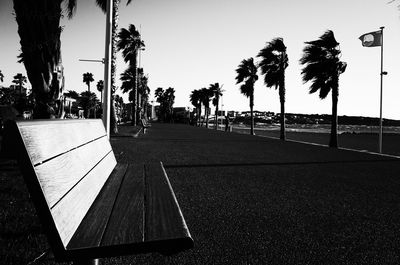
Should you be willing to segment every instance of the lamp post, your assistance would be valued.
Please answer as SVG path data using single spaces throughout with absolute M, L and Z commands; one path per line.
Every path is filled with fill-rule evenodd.
M 106 21 L 105 44 L 105 50 L 104 65 L 105 63 L 104 72 L 104 92 L 103 111 L 103 115 L 102 119 L 108 138 L 110 138 L 110 111 L 111 89 L 111 79 L 110 81 L 111 73 L 111 54 L 112 32 L 112 20 L 113 0 L 107 0 L 107 10 Z

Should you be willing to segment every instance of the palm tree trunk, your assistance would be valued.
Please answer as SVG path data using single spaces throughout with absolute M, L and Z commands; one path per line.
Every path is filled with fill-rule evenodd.
M 116 115 L 115 106 L 115 101 L 114 97 L 116 89 L 116 50 L 117 52 L 116 45 L 116 40 L 118 25 L 119 13 L 119 9 L 118 11 L 120 0 L 113 0 L 112 25 L 112 34 L 111 57 L 112 55 L 111 62 L 111 90 L 112 96 L 111 94 L 110 117 L 110 129 L 114 134 L 118 133 L 117 119 Z
M 201 125 L 201 103 L 199 107 L 198 106 L 197 114 L 198 112 L 197 121 L 197 126 L 200 127 Z
M 218 130 L 218 106 L 219 102 L 215 102 L 218 104 L 216 104 L 215 117 L 215 130 Z
M 16 19 L 18 26 L 23 62 L 35 96 L 36 104 L 34 108 L 34 119 L 47 119 L 53 117 L 55 113 L 54 109 L 55 103 L 59 95 L 57 88 L 52 86 L 52 75 L 57 65 L 60 61 L 61 51 L 61 46 L 60 37 L 61 33 L 60 20 L 62 11 L 61 8 L 61 1 L 37 1 L 13 0 L 13 4 Z
M 286 140 L 285 123 L 285 89 L 284 74 L 283 72 L 283 76 L 279 86 L 280 105 L 281 110 L 280 113 L 280 139 L 284 141 Z
M 250 133 L 251 135 L 255 135 L 254 132 L 254 116 L 253 112 L 254 100 L 254 94 L 251 94 L 250 97 L 250 119 L 251 117 L 250 124 L 251 122 L 250 127 L 251 125 L 250 129 Z
M 205 109 L 206 121 L 206 127 L 208 130 L 209 126 L 209 108 L 207 108 Z
M 137 100 L 136 115 L 136 120 L 138 124 L 139 122 L 139 121 L 141 118 L 140 112 L 141 102 L 141 96 L 139 92 L 139 89 L 137 89 Z
M 201 109 L 201 105 L 200 107 L 200 116 L 199 117 L 201 121 L 201 123 L 200 127 L 203 127 L 204 121 L 204 119 L 201 119 L 201 111 L 202 113 Z
M 133 110 L 132 108 L 132 125 L 135 126 L 137 125 L 137 100 L 136 85 L 134 87 L 132 106 Z
M 332 107 L 331 126 L 331 131 L 330 138 L 329 147 L 337 148 L 338 146 L 338 137 L 337 133 L 338 119 L 337 114 L 338 94 L 338 89 L 337 87 L 332 89 Z

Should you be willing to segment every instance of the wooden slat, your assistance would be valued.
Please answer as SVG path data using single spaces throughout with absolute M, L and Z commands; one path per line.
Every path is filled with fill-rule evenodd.
M 112 152 L 105 157 L 103 161 L 85 176 L 64 198 L 51 209 L 52 215 L 61 238 L 66 247 L 74 233 L 95 199 L 108 177 L 111 173 L 116 164 L 115 158 Z
M 67 247 L 67 249 L 94 248 L 99 246 L 107 225 L 121 185 L 122 181 L 127 169 L 127 164 L 117 164 L 95 201 L 82 221 Z
M 112 150 L 108 140 L 106 136 L 105 136 L 96 140 L 46 162 L 35 167 L 36 173 L 47 201 L 50 208 L 61 198 L 107 154 Z
M 162 164 L 145 164 L 146 186 L 146 207 L 145 211 L 146 215 L 145 232 L 145 241 L 147 242 L 174 239 L 183 239 L 187 238 L 190 244 L 191 237 L 185 221 L 182 214 L 167 176 Z
M 34 165 L 78 146 L 99 137 L 106 135 L 104 127 L 101 120 L 45 120 L 41 121 L 21 121 L 17 122 L 18 127 L 23 139 L 31 160 Z
M 127 171 L 119 193 L 106 230 L 101 245 L 104 246 L 108 246 L 124 244 L 129 244 L 143 242 L 143 238 L 144 206 L 143 207 L 144 199 L 144 177 L 143 166 L 134 165 L 130 164 Z
M 18 160 L 18 164 L 35 207 L 37 213 L 48 239 L 50 245 L 55 256 L 63 255 L 64 251 L 64 247 L 56 227 L 50 211 L 35 173 L 34 168 L 27 152 L 22 138 L 19 132 L 16 122 L 9 120 L 6 124 L 4 134 L 3 143 L 7 143 L 7 148 L 11 148 L 11 149 L 15 155 L 13 158 Z

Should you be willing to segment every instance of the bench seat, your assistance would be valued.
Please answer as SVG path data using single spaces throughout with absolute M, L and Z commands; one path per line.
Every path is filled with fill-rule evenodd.
M 179 252 L 193 247 L 193 241 L 190 234 L 162 163 L 144 164 L 131 163 L 127 164 L 117 163 L 103 126 L 101 120 L 47 120 L 43 121 L 26 121 L 10 122 L 6 124 L 3 149 L 13 153 L 17 160 L 45 231 L 56 260 L 61 261 L 78 260 L 153 252 L 168 254 Z
M 168 180 L 163 169 L 162 165 L 156 163 L 143 166 L 137 166 L 130 164 L 118 164 L 111 175 L 67 246 L 68 255 L 72 257 L 104 257 L 137 253 L 158 252 L 165 254 L 172 254 L 192 247 L 193 243 L 175 198 L 173 194 Z

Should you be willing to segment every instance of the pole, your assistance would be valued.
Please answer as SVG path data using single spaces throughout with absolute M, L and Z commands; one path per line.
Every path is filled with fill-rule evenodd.
M 381 31 L 381 63 L 380 82 L 380 118 L 379 145 L 379 153 L 382 153 L 382 142 L 383 128 L 382 111 L 382 107 L 383 89 L 383 74 L 384 76 L 383 67 L 383 31 L 384 27 L 380 27 Z
M 112 25 L 112 9 L 113 11 L 112 4 L 112 0 L 107 0 L 107 8 L 106 23 L 105 52 L 104 65 L 105 63 L 104 72 L 104 90 L 103 113 L 103 117 L 102 117 L 106 132 L 109 140 L 110 136 L 110 113 L 111 91 L 111 82 L 110 77 L 111 79 L 111 41 L 112 33 L 111 35 Z

